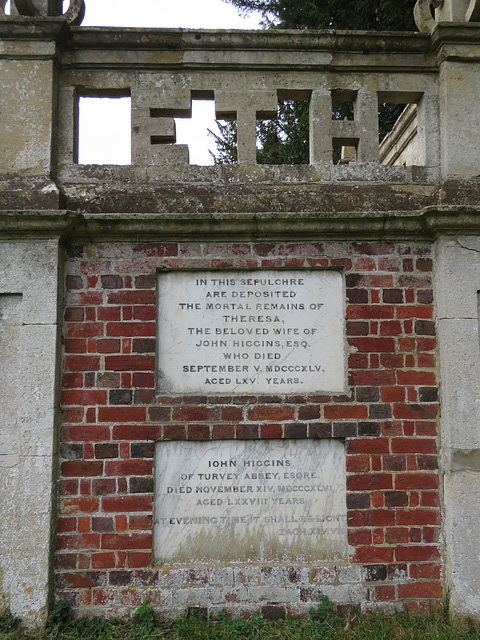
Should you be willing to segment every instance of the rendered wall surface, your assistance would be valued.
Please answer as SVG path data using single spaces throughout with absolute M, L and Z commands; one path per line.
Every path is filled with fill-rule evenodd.
M 479 407 L 480 351 L 479 334 L 480 244 L 478 236 L 460 235 L 454 238 L 443 238 L 437 244 L 438 260 L 436 274 L 440 355 L 442 363 L 442 426 L 445 510 L 445 531 L 447 546 L 446 583 L 451 590 L 452 604 L 470 614 L 476 614 L 480 604 L 480 580 L 477 567 L 479 551 L 476 541 L 478 524 L 480 517 L 480 418 Z
M 0 593 L 5 604 L 32 625 L 45 619 L 50 593 L 51 550 L 53 537 L 55 457 L 56 453 L 57 391 L 58 300 L 57 293 L 59 270 L 58 242 L 54 240 L 44 241 L 32 241 L 0 243 L 0 355 L 2 366 L 0 385 L 2 404 L 0 415 L 0 500 L 2 507 L 2 526 L 0 530 Z

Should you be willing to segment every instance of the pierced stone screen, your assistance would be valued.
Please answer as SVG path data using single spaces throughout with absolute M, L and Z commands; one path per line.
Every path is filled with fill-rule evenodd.
M 178 393 L 192 392 L 207 393 L 279 393 L 342 392 L 345 387 L 343 281 L 340 272 L 330 271 L 177 271 L 158 274 L 158 313 L 158 378 L 160 391 Z
M 154 556 L 157 563 L 260 561 L 338 561 L 347 557 L 345 448 L 343 442 L 332 440 L 276 440 L 240 441 L 231 440 L 203 442 L 157 442 L 155 457 L 155 497 Z

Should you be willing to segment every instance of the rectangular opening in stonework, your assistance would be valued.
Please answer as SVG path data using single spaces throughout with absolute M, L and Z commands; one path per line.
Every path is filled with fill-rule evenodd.
M 158 390 L 163 393 L 277 393 L 342 392 L 345 388 L 345 337 L 344 286 L 342 274 L 337 271 L 266 270 L 258 271 L 176 271 L 158 273 Z
M 227 440 L 204 442 L 157 442 L 155 458 L 154 547 L 154 559 L 156 563 L 211 562 L 337 562 L 347 560 L 345 447 L 343 442 L 335 440 L 290 440 L 246 441 Z
M 78 164 L 99 165 L 130 165 L 132 161 L 131 146 L 131 98 L 123 91 L 119 92 L 113 91 L 103 95 L 79 95 L 77 106 L 77 119 L 78 119 L 76 156 Z

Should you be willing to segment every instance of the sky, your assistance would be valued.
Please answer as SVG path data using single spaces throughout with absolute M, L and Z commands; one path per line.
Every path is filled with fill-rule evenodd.
M 128 27 L 215 29 L 260 29 L 260 16 L 252 14 L 242 18 L 234 6 L 221 0 L 86 0 L 86 12 L 82 26 L 105 26 Z M 80 102 L 79 143 L 79 164 L 130 164 L 130 99 L 90 99 L 82 98 Z M 208 135 L 208 129 L 216 131 L 213 101 L 193 101 L 191 119 L 176 119 L 177 143 L 189 145 L 190 163 L 203 165 L 214 164 L 209 151 L 215 152 L 214 139 Z M 68 0 L 64 4 L 64 10 L 68 9 Z M 9 12 L 9 3 L 5 9 Z

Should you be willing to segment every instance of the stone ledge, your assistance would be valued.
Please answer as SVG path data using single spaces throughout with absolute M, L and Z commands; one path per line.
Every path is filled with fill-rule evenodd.
M 147 214 L 117 213 L 83 214 L 66 211 L 0 211 L 0 239 L 27 237 L 60 237 L 67 241 L 122 241 L 141 240 L 158 241 L 239 240 L 262 241 L 338 239 L 389 239 L 393 240 L 426 238 L 433 240 L 440 235 L 450 235 L 458 233 L 480 234 L 480 206 L 430 206 L 417 212 L 397 211 L 373 214 L 350 213 L 346 215 L 335 213 L 310 214 L 265 212 L 258 214 L 208 213 L 182 214 L 151 213 Z

